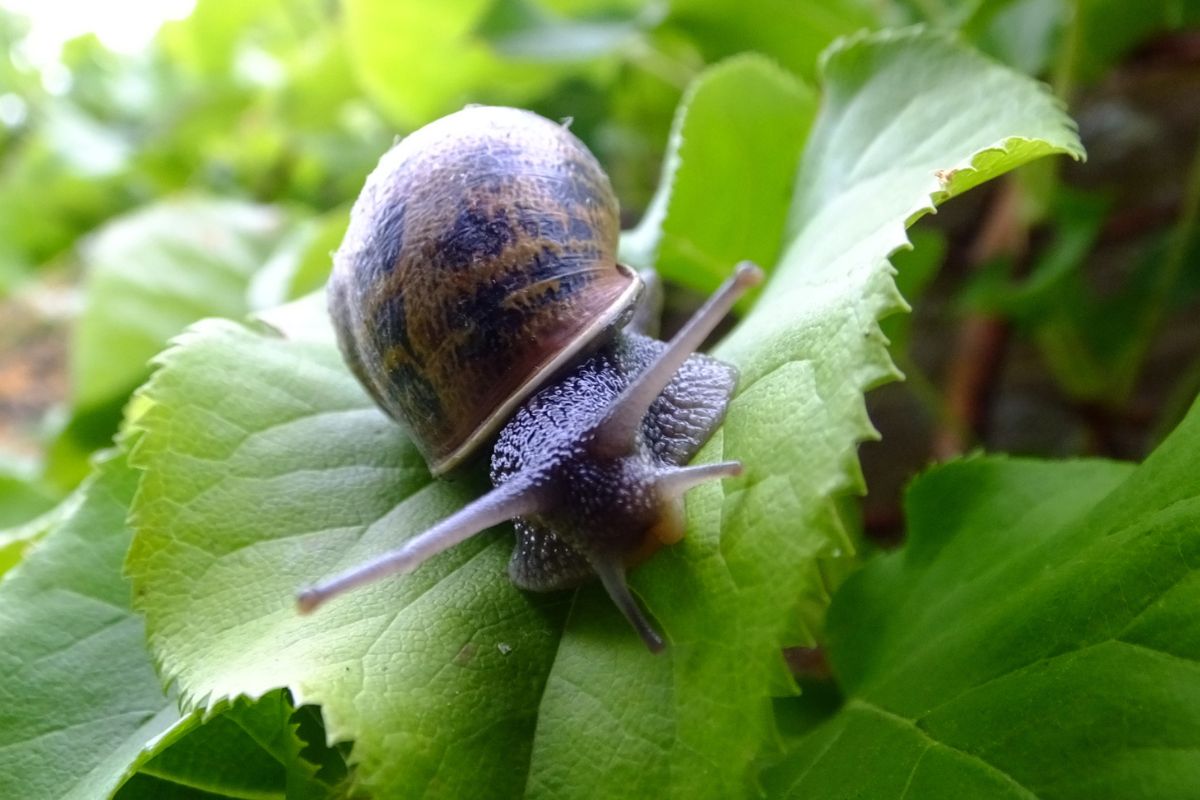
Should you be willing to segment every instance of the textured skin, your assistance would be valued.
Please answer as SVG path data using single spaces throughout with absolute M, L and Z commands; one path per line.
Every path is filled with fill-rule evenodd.
M 619 212 L 608 178 L 585 146 L 562 126 L 529 112 L 506 108 L 471 107 L 436 121 L 413 133 L 385 154 L 358 198 L 328 286 L 329 304 L 345 360 L 379 405 L 408 430 L 436 475 L 470 454 L 458 451 L 489 433 L 489 418 L 507 403 L 516 404 L 537 387 L 526 384 L 566 347 L 596 345 L 631 312 L 636 279 L 615 265 Z
M 518 587 L 542 592 L 575 586 L 592 576 L 592 559 L 624 560 L 642 546 L 649 529 L 659 522 L 670 499 L 658 497 L 653 478 L 665 469 L 686 465 L 720 424 L 738 377 L 733 367 L 705 355 L 694 355 L 686 361 L 647 413 L 636 448 L 624 457 L 606 464 L 589 451 L 590 432 L 606 414 L 613 401 L 666 345 L 636 333 L 624 333 L 562 378 L 531 397 L 501 431 L 492 455 L 492 481 L 498 486 L 518 473 L 552 498 L 555 510 L 539 517 L 515 519 L 517 542 L 509 567 L 510 577 Z

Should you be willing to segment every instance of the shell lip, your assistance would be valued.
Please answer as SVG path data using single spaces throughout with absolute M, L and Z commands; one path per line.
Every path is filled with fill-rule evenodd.
M 432 476 L 440 477 L 466 462 L 484 442 L 497 432 L 519 407 L 556 373 L 591 346 L 608 331 L 614 331 L 622 326 L 634 307 L 644 287 L 640 275 L 630 266 L 617 262 L 616 267 L 628 280 L 627 286 L 609 307 L 580 332 L 571 343 L 540 364 L 525 380 L 454 449 L 436 460 L 430 460 L 428 465 Z

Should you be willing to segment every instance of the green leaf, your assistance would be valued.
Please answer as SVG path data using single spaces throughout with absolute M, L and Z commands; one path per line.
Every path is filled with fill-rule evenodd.
M 130 536 L 124 517 L 139 477 L 119 458 L 109 458 L 82 491 L 82 499 L 0 583 L 0 729 L 0 796 L 25 800 L 103 797 L 118 786 L 146 742 L 168 729 L 179 717 L 174 701 L 165 696 L 145 646 L 143 620 L 130 609 L 130 588 L 120 571 Z
M 332 268 L 332 254 L 339 247 L 348 226 L 350 207 L 344 206 L 315 219 L 304 221 L 285 237 L 263 266 L 255 275 L 249 287 L 249 303 L 255 309 L 268 309 L 299 298 L 322 289 Z
M 137 423 L 146 430 L 132 457 L 146 472 L 134 509 L 135 541 L 128 560 L 153 651 L 190 706 L 210 706 L 241 694 L 256 697 L 285 685 L 300 704 L 320 704 L 332 741 L 355 740 L 353 755 L 363 782 L 383 796 L 410 796 L 434 782 L 454 797 L 485 791 L 503 798 L 519 790 L 537 708 L 568 596 L 523 595 L 509 583 L 504 568 L 511 542 L 489 536 L 466 543 L 406 580 L 384 582 L 311 618 L 297 615 L 294 594 L 304 584 L 380 552 L 452 511 L 479 488 L 477 482 L 433 484 L 418 453 L 364 395 L 329 342 L 287 340 L 259 335 L 231 323 L 208 321 L 195 327 L 161 358 L 162 366 L 144 393 L 151 405 Z
M 942 0 L 932 3 L 927 0 L 906 0 L 906 5 L 920 9 L 919 17 L 946 29 L 959 29 L 985 52 L 1020 70 L 1040 75 L 1056 65 L 1051 62 L 1068 57 L 1071 76 L 1088 83 L 1098 81 L 1140 44 L 1160 34 L 1187 29 L 1200 23 L 1200 6 L 1190 0 L 1143 0 L 1134 4 L 1121 0 Z
M 190 323 L 207 316 L 243 317 L 248 311 L 247 285 L 282 232 L 283 220 L 275 209 L 237 202 L 194 198 L 157 203 L 111 223 L 97 234 L 83 253 L 88 272 L 85 286 L 86 304 L 76 330 L 72 353 L 73 403 L 83 409 L 122 401 L 148 375 L 148 361 Z
M 7 528 L 25 523 L 54 507 L 56 499 L 54 493 L 35 478 L 25 468 L 0 463 L 0 528 Z
M 838 715 L 802 741 L 772 776 L 773 795 L 793 797 L 869 797 L 1077 798 L 1086 800 L 1195 797 L 1200 788 L 1200 663 L 1200 494 L 1194 477 L 1200 467 L 1200 403 L 1174 433 L 1141 467 L 1107 462 L 1045 463 L 997 458 L 968 460 L 937 469 L 917 481 L 908 494 L 909 543 L 898 553 L 878 559 L 848 581 L 835 599 L 829 618 L 829 654 L 848 701 Z
M 1023 72 L 1033 75 L 1042 75 L 1051 67 L 1054 56 L 1064 45 L 1062 40 L 1071 5 L 1061 0 L 1003 0 L 999 2 L 979 3 L 971 17 L 963 23 L 963 32 L 986 53 Z
M 709 70 L 691 86 L 675 117 L 664 171 L 657 193 L 639 227 L 622 238 L 622 258 L 639 266 L 652 266 L 665 277 L 696 288 L 711 289 L 727 276 L 733 263 L 746 258 L 769 266 L 777 261 L 782 244 L 787 205 L 804 141 L 816 111 L 816 94 L 768 60 L 755 54 L 733 58 Z M 714 202 L 714 192 L 720 192 L 720 203 Z
M 142 436 L 131 459 L 144 473 L 132 517 L 137 532 L 128 562 L 153 651 L 189 706 L 212 706 L 242 694 L 257 697 L 286 686 L 299 704 L 320 704 L 332 742 L 354 740 L 351 757 L 362 785 L 381 796 L 445 795 L 622 797 L 658 794 L 698 797 L 741 796 L 750 789 L 756 762 L 773 738 L 770 695 L 790 690 L 779 647 L 808 638 L 800 613 L 824 601 L 819 560 L 847 547 L 831 495 L 858 485 L 855 443 L 871 433 L 861 401 L 864 387 L 893 374 L 874 318 L 900 306 L 885 257 L 906 243 L 903 226 L 939 200 L 1042 154 L 1079 151 L 1068 120 L 1039 87 L 935 36 L 908 34 L 847 41 L 830 56 L 826 97 L 811 138 L 831 166 L 804 155 L 795 209 L 786 210 L 791 182 L 780 180 L 774 208 L 776 253 L 784 253 L 761 300 L 721 351 L 744 370 L 741 392 L 703 458 L 743 458 L 746 477 L 689 495 L 689 536 L 636 571 L 632 582 L 672 642 L 666 654 L 651 658 L 598 587 L 547 596 L 520 593 L 506 579 L 510 537 L 480 537 L 434 559 L 410 576 L 371 586 L 307 619 L 296 615 L 292 599 L 298 587 L 379 553 L 445 515 L 480 490 L 477 479 L 432 483 L 414 448 L 363 395 L 326 336 L 312 335 L 320 312 L 303 300 L 271 326 L 305 333 L 287 340 L 216 320 L 197 324 L 159 359 L 160 368 L 143 394 Z M 804 116 L 762 100 L 796 95 L 795 85 L 759 60 L 744 59 L 710 73 L 721 98 L 758 97 L 743 108 L 764 126 L 788 118 L 801 136 Z M 714 170 L 706 205 L 686 200 L 705 219 L 735 195 L 736 169 Z M 696 163 L 681 159 L 675 183 L 719 152 L 748 164 L 757 152 L 697 149 Z M 876 173 L 835 170 L 853 164 L 863 146 Z M 986 103 L 970 92 L 976 84 L 987 87 Z M 691 101 L 704 105 L 705 77 Z
M 29 271 L 68 249 L 81 234 L 131 203 L 129 187 L 119 177 L 82 176 L 66 153 L 58 150 L 70 137 L 55 135 L 60 120 L 71 116 L 64 114 L 49 117 L 36 135 L 27 135 L 8 149 L 0 182 L 0 287 L 6 290 L 18 283 Z
M 41 514 L 20 524 L 0 531 L 0 576 L 19 563 L 32 545 L 61 524 L 63 520 L 73 515 L 82 499 L 81 492 L 74 492 L 66 497 L 58 504 L 46 510 Z M 19 496 L 15 504 L 18 509 L 31 510 L 31 506 L 22 506 Z
M 208 798 L 301 800 L 333 797 L 332 788 L 316 780 L 317 766 L 305 760 L 302 752 L 308 744 L 297 735 L 296 712 L 284 691 L 276 691 L 253 703 L 242 697 L 200 724 L 197 714 L 156 742 L 154 748 L 144 756 L 136 774 L 115 794 L 116 800 L 133 800 L 196 795 Z

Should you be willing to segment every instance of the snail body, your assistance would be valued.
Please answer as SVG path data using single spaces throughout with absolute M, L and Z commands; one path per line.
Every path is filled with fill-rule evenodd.
M 303 612 L 344 591 L 387 574 L 410 571 L 429 557 L 497 523 L 512 519 L 518 536 L 508 575 L 520 588 L 542 591 L 570 588 L 596 575 L 652 651 L 664 646 L 625 585 L 626 565 L 682 535 L 682 495 L 702 481 L 738 474 L 738 462 L 685 467 L 720 423 L 738 377 L 730 365 L 694 352 L 745 289 L 762 278 L 759 269 L 746 262 L 668 344 L 625 327 L 643 301 L 642 279 L 614 258 L 619 232 L 616 199 L 596 159 L 565 128 L 529 112 L 506 108 L 470 107 L 423 127 L 385 154 L 357 201 L 327 289 L 330 309 L 344 358 L 378 405 L 405 427 L 437 476 L 469 460 L 492 441 L 491 491 L 397 549 L 299 594 Z

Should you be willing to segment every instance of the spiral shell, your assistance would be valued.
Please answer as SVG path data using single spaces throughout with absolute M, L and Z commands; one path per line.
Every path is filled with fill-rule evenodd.
M 527 111 L 496 107 L 470 107 L 420 128 L 386 153 L 368 179 L 352 211 L 350 227 L 336 257 L 328 292 L 330 310 L 346 362 L 380 406 L 407 429 L 435 475 L 445 472 L 472 455 L 545 380 L 612 335 L 631 313 L 642 285 L 635 273 L 615 260 L 619 231 L 617 203 L 607 176 L 585 146 L 562 126 Z

